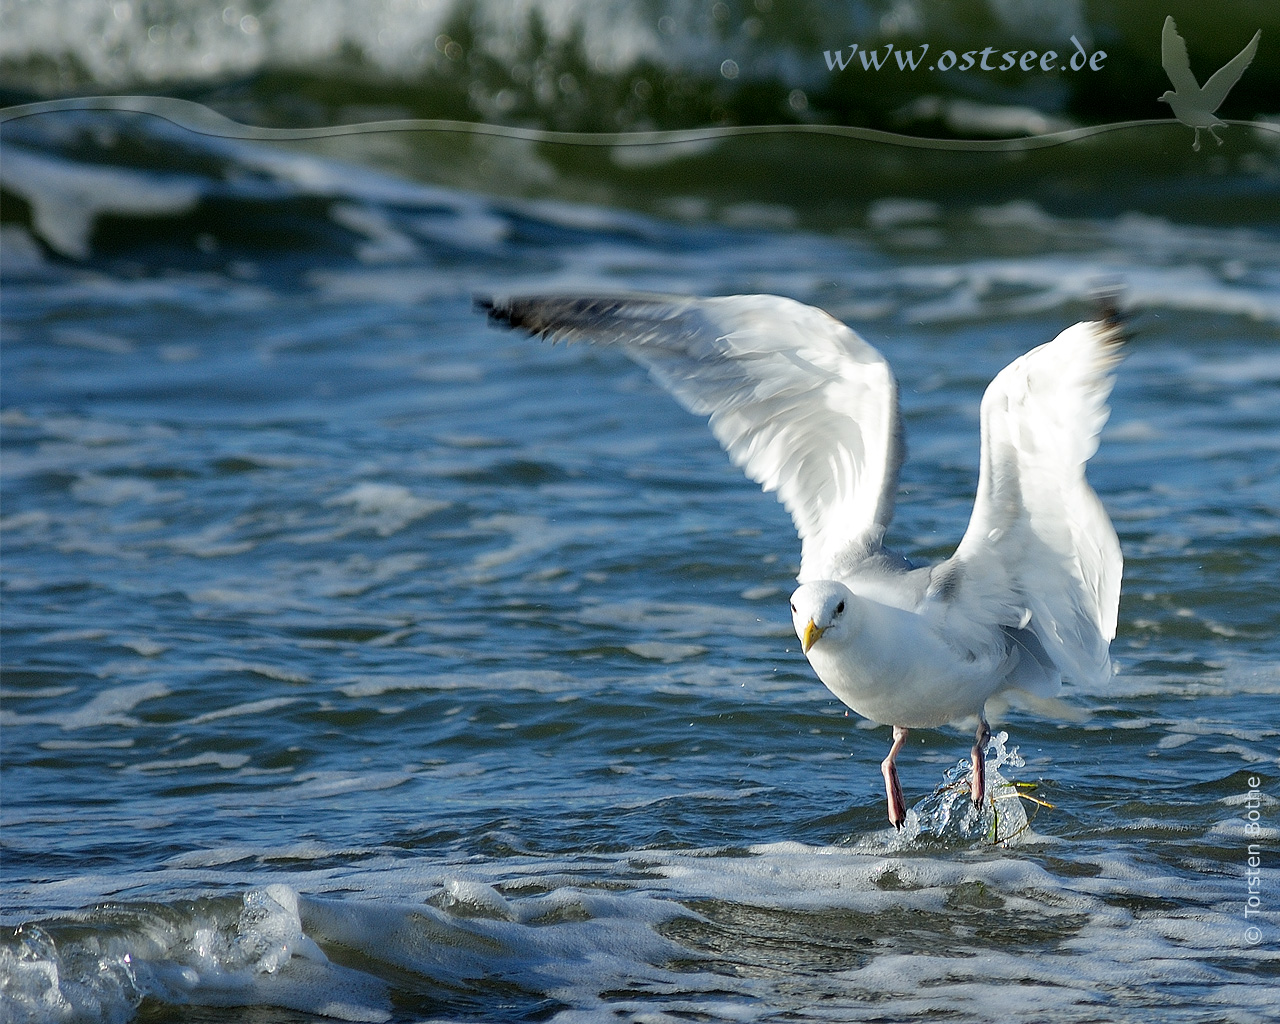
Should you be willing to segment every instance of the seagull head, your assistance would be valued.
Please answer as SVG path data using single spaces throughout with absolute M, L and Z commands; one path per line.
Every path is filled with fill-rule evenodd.
M 856 598 L 844 584 L 833 581 L 820 581 L 802 585 L 791 596 L 791 606 L 793 624 L 806 656 L 819 640 L 825 637 L 826 644 L 843 639 L 851 633 L 855 614 Z
M 1176 93 L 1172 90 L 1166 90 L 1161 96 L 1157 97 L 1157 102 L 1164 102 L 1171 105 L 1172 100 L 1176 97 Z

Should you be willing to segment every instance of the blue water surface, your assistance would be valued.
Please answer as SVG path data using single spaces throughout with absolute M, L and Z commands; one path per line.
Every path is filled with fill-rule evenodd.
M 1056 208 L 1044 193 L 996 198 L 873 197 L 828 232 L 757 204 L 629 210 L 627 204 L 492 198 L 293 149 L 192 140 L 181 173 L 130 154 L 128 139 L 177 147 L 181 130 L 99 115 L 6 138 L 2 406 L 3 744 L 1 996 L 18 1020 L 244 1020 L 442 1020 L 1155 1020 L 1271 1020 L 1280 958 L 1273 896 L 1249 915 L 1248 844 L 1262 844 L 1266 892 L 1274 892 L 1280 624 L 1280 246 L 1275 221 L 1203 223 L 1175 198 L 1164 212 Z M 909 449 L 890 543 L 921 561 L 948 556 L 965 529 L 976 483 L 978 407 L 985 384 L 1010 360 L 1092 313 L 1096 285 L 1119 281 L 1135 327 L 1090 478 L 1115 522 L 1126 560 L 1114 680 L 1063 692 L 1082 721 L 1051 721 L 1014 708 L 1001 726 L 1021 755 L 1030 826 L 1006 842 L 930 834 L 922 809 L 901 837 L 886 825 L 879 767 L 889 732 L 848 714 L 808 670 L 788 618 L 800 547 L 785 511 L 732 468 L 707 429 L 619 353 L 547 344 L 490 328 L 473 307 L 474 295 L 543 288 L 782 293 L 830 309 L 882 350 L 898 374 Z M 922 801 L 969 750 L 963 729 L 915 730 L 899 762 L 910 805 Z M 1238 171 L 1239 195 L 1264 187 L 1255 162 Z M 123 167 L 134 210 L 107 201 Z M 123 149 L 93 149 L 114 130 Z

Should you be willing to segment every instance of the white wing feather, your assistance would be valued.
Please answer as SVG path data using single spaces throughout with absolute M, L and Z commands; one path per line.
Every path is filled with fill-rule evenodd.
M 1085 478 L 1085 464 L 1097 449 L 1099 434 L 1110 412 L 1106 405 L 1122 340 L 1120 326 L 1104 322 L 1079 323 L 1008 365 L 987 388 L 981 411 L 981 462 L 977 497 L 969 525 L 953 559 L 939 567 L 941 577 L 954 573 L 956 609 L 962 617 L 1032 629 L 1063 676 L 1088 683 L 1110 678 L 1109 642 L 1115 635 L 1122 563 L 1118 539 L 1103 506 Z
M 790 513 L 803 543 L 800 581 L 839 578 L 878 547 L 891 518 L 902 452 L 896 381 L 882 355 L 847 326 L 821 310 L 779 296 L 753 295 L 698 299 L 658 294 L 616 297 L 521 297 L 484 302 L 494 320 L 554 338 L 616 345 L 641 364 L 690 411 L 710 417 L 711 430 L 737 466 L 767 491 L 774 491 Z

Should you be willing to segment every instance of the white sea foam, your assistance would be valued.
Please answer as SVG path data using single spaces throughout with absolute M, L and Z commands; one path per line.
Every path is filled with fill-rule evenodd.
M 188 725 L 197 725 L 232 717 L 259 715 L 295 704 L 303 699 L 299 697 L 277 697 L 242 703 L 220 709 L 216 711 L 201 714 L 189 720 Z
M 43 155 L 12 144 L 7 144 L 0 175 L 4 185 L 31 204 L 34 229 L 53 249 L 66 256 L 83 259 L 89 255 L 91 234 L 97 218 L 104 213 L 116 215 L 145 215 L 180 214 L 193 209 L 202 193 L 198 181 L 176 175 L 157 175 L 117 168 L 87 167 Z
M 62 644 L 72 642 L 104 639 L 109 634 L 106 630 L 94 627 L 51 631 L 41 636 L 38 642 L 50 644 Z
M 445 213 L 434 213 L 414 217 L 408 222 L 416 234 L 426 239 L 460 249 L 485 253 L 495 251 L 512 235 L 513 227 L 511 221 L 480 206 L 456 205 Z
M 392 1017 L 385 984 L 372 976 L 333 964 L 301 927 L 297 894 L 285 886 L 274 884 L 246 892 L 239 910 L 227 913 L 211 905 L 183 914 L 158 914 L 141 909 L 98 938 L 59 944 L 40 926 L 23 926 L 13 943 L 0 948 L 0 997 L 6 1020 L 41 1022 L 88 1020 L 127 1021 L 144 996 L 168 1003 L 211 1006 L 276 1006 L 348 1021 L 384 1022 Z
M 300 800 L 325 799 L 353 793 L 372 792 L 396 787 L 414 779 L 413 774 L 397 772 L 373 772 L 363 773 L 344 771 L 326 771 L 300 774 L 295 778 L 294 784 L 275 791 L 271 799 Z
M 266 889 L 251 885 L 264 860 L 325 862 L 337 850 L 234 847 L 174 858 L 151 884 L 250 885 L 238 909 L 201 904 L 157 918 L 140 909 L 132 924 L 98 925 L 108 937 L 102 977 L 114 977 L 112 993 L 77 988 L 66 967 L 87 953 L 79 938 L 56 950 L 48 933 L 32 928 L 0 965 L 34 1020 L 56 1020 L 59 1006 L 116 1006 L 121 1019 L 142 993 L 165 1001 L 212 1005 L 277 1005 L 352 1020 L 387 1019 L 388 985 L 378 975 L 406 972 L 431 985 L 472 987 L 496 984 L 562 1003 L 555 1022 L 691 1013 L 725 1019 L 761 1022 L 789 1009 L 798 1020 L 870 1021 L 906 1012 L 969 1021 L 1095 1020 L 1101 1006 L 1127 1006 L 1136 985 L 1166 1006 L 1190 1006 L 1212 990 L 1215 1005 L 1237 1007 L 1234 1019 L 1262 1024 L 1273 1005 L 1253 979 L 1214 965 L 1224 956 L 1247 955 L 1261 971 L 1280 963 L 1275 947 L 1244 944 L 1236 880 L 1170 874 L 1121 849 L 1077 851 L 1071 872 L 987 846 L 938 854 L 911 842 L 894 851 L 782 842 L 756 845 L 744 852 L 652 850 L 587 858 L 511 857 L 454 863 L 391 852 L 340 867 L 285 867 Z M 1006 932 L 1011 949 L 987 946 L 974 955 L 969 937 L 974 926 Z M 361 971 L 337 968 L 322 950 L 331 946 L 361 954 Z M 116 882 L 104 876 L 83 883 L 109 893 Z M 911 920 L 914 939 L 893 922 Z M 1266 885 L 1280 877 L 1267 868 Z
M 330 209 L 329 214 L 332 219 L 341 225 L 364 236 L 367 240 L 356 247 L 355 255 L 361 262 L 374 264 L 409 261 L 422 257 L 422 250 L 407 234 L 395 227 L 389 216 L 371 207 L 347 203 L 336 203 Z
M 390 536 L 415 521 L 447 507 L 448 502 L 418 496 L 402 485 L 367 481 L 358 484 L 329 499 L 326 505 L 351 507 L 356 517 L 341 533 L 332 536 L 339 536 L 346 532 L 358 530 L 369 530 L 383 537 Z
M 110 506 L 132 501 L 147 503 L 176 500 L 182 496 L 180 492 L 160 489 L 152 480 L 126 477 L 106 477 L 95 474 L 85 474 L 72 485 L 71 491 L 78 499 L 95 504 Z
M 603 525 L 555 524 L 543 516 L 503 514 L 479 518 L 470 523 L 473 529 L 484 532 L 498 532 L 508 534 L 510 539 L 506 546 L 479 554 L 473 560 L 472 566 L 479 580 L 497 579 L 496 573 L 507 565 L 544 555 L 587 537 L 604 535 L 607 531 Z
M 8 725 L 53 724 L 70 731 L 108 725 L 128 727 L 138 726 L 139 720 L 128 713 L 143 702 L 168 696 L 171 690 L 159 681 L 110 687 L 77 709 L 26 715 L 0 711 L 0 720 Z
M 380 696 L 385 694 L 409 691 L 443 692 L 465 690 L 498 690 L 502 692 L 518 690 L 555 697 L 581 687 L 581 680 L 562 672 L 538 669 L 509 669 L 481 675 L 466 674 L 432 675 L 427 674 L 362 676 L 338 686 L 339 692 L 354 698 Z
M 120 638 L 116 642 L 120 645 L 132 650 L 139 655 L 147 658 L 156 657 L 169 649 L 168 645 L 143 637 L 133 637 L 131 638 Z
M 202 558 L 216 558 L 242 554 L 253 549 L 256 545 L 255 541 L 244 539 L 227 539 L 234 535 L 241 524 L 233 523 L 212 523 L 193 533 L 171 536 L 164 541 L 165 545 L 178 553 L 191 555 Z
M 638 642 L 625 645 L 626 649 L 641 658 L 669 663 L 679 662 L 705 654 L 708 649 L 702 645 L 661 642 Z
M 234 770 L 242 767 L 250 761 L 249 755 L 207 752 L 186 758 L 148 761 L 132 765 L 130 770 L 141 772 L 177 772 L 185 769 L 212 766 L 227 770 Z
M 223 671 L 251 673 L 266 678 L 289 683 L 306 683 L 311 681 L 307 675 L 294 670 L 271 664 L 246 661 L 238 658 L 216 657 L 206 661 L 207 667 Z
M 407 691 L 427 690 L 432 691 L 458 689 L 467 686 L 467 680 L 413 675 L 411 676 L 382 676 L 371 678 L 362 678 L 357 681 L 344 684 L 338 687 L 339 692 L 351 698 L 362 698 Z
M 790 635 L 791 630 L 782 631 L 773 618 L 765 618 L 750 611 L 721 605 L 641 599 L 623 601 L 594 601 L 583 606 L 578 613 L 579 620 L 588 625 L 624 629 L 628 631 L 651 630 L 661 634 L 664 642 L 727 635 L 743 637 L 773 637 Z
M 1002 303 L 1009 312 L 1026 314 L 1056 308 L 1068 303 L 1089 301 L 1100 281 L 1117 280 L 1125 282 L 1125 302 L 1136 308 L 1182 310 L 1241 315 L 1260 321 L 1280 322 L 1280 296 L 1271 290 L 1226 283 L 1219 276 L 1198 265 L 1138 266 L 1103 256 L 1090 260 L 1023 256 L 1007 260 L 989 260 L 897 270 L 892 276 L 913 287 L 942 290 L 942 296 L 915 303 L 901 313 L 907 319 L 925 322 L 941 322 L 968 319 L 989 314 L 988 294 L 1003 288 L 1020 287 L 1026 290 L 1022 296 Z

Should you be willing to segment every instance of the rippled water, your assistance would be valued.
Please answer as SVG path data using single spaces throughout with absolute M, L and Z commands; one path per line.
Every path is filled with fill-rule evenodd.
M 492 198 L 288 149 L 185 138 L 178 129 L 100 113 L 6 126 L 3 327 L 3 842 L 0 996 L 15 1019 L 205 1020 L 399 1020 L 1273 1020 L 1280 958 L 1275 901 L 1280 670 L 1280 257 L 1273 152 L 1242 140 L 1214 183 L 1193 176 L 1148 202 L 1135 184 L 1068 198 L 1073 174 L 1106 175 L 1085 156 L 1062 154 L 1062 174 L 1028 184 L 1010 163 L 958 192 L 865 194 L 824 231 L 810 212 L 723 196 L 698 204 L 688 177 L 634 202 L 623 174 L 600 203 Z M 1122 281 L 1136 328 L 1091 478 L 1117 525 L 1126 560 L 1115 679 L 1098 689 L 1066 688 L 1078 724 L 1009 712 L 1003 775 L 1044 805 L 1009 798 L 1002 823 L 941 824 L 967 737 L 961 730 L 914 731 L 899 764 L 914 819 L 900 837 L 886 825 L 879 768 L 889 733 L 848 715 L 807 669 L 786 614 L 800 549 L 785 512 L 732 469 L 705 427 L 618 354 L 550 345 L 491 330 L 471 306 L 475 292 L 562 288 L 783 293 L 831 309 L 883 350 L 899 377 L 910 452 L 890 541 L 919 559 L 947 556 L 966 525 L 977 471 L 977 413 L 983 387 L 1006 362 L 1088 314 L 1097 282 Z M 1259 912 L 1249 915 L 1249 843 L 1262 849 Z M 1190 139 L 1174 133 L 1178 148 L 1147 180 L 1175 182 Z M 892 153 L 872 167 L 880 184 L 892 178 Z

